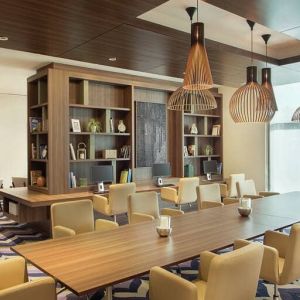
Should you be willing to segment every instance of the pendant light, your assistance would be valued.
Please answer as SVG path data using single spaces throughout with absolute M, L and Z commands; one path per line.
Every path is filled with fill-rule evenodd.
M 290 121 L 296 122 L 300 122 L 300 107 L 298 107 L 294 113 L 292 117 L 292 120 Z
M 212 93 L 208 89 L 202 90 L 197 90 L 199 89 L 191 90 L 187 89 L 183 87 L 180 87 L 172 94 L 168 101 L 167 109 L 172 110 L 184 111 L 195 112 L 200 112 L 204 110 L 209 110 L 217 108 L 217 103 Z M 187 7 L 186 10 L 190 18 L 191 24 L 192 29 L 193 27 L 192 21 L 194 13 L 198 9 L 195 7 Z M 195 41 L 196 31 L 193 36 L 191 33 L 191 44 L 193 44 L 194 39 Z
M 249 24 L 251 31 L 251 66 L 247 66 L 247 80 L 246 84 L 239 88 L 233 95 L 230 101 L 229 108 L 230 113 L 232 118 L 235 122 L 267 122 L 271 120 L 274 115 L 275 111 L 272 104 L 272 96 L 269 90 L 257 83 L 257 67 L 253 65 L 253 30 L 255 23 L 247 19 L 248 26 Z
M 194 113 L 200 112 L 204 110 L 209 110 L 217 108 L 217 103 L 212 93 L 208 90 L 190 90 L 192 91 L 187 90 L 182 87 L 180 87 L 173 93 L 169 99 L 167 108 L 170 110 L 177 110 L 181 111 L 196 112 Z
M 213 83 L 211 71 L 205 47 L 204 30 L 204 24 L 199 22 L 198 21 L 198 10 L 199 6 L 197 1 L 197 21 L 191 25 L 191 49 L 190 49 L 186 66 L 184 79 L 183 88 L 189 90 L 204 90 L 209 89 L 213 87 Z M 189 11 L 187 10 L 188 14 L 190 15 Z
M 263 34 L 262 37 L 265 43 L 266 47 L 265 58 L 266 56 L 266 67 L 262 69 L 262 83 L 261 85 L 268 89 L 271 92 L 272 96 L 272 101 L 273 107 L 275 111 L 278 111 L 278 109 L 274 92 L 271 80 L 271 68 L 268 67 L 268 51 L 267 53 L 268 48 L 267 44 L 271 36 L 271 34 Z

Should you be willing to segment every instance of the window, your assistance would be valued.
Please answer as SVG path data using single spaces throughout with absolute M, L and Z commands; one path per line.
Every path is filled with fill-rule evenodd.
M 299 172 L 300 168 L 300 123 L 291 122 L 291 119 L 294 112 L 300 105 L 300 83 L 292 84 L 275 87 L 274 90 L 276 97 L 278 109 L 269 127 L 269 182 L 270 190 L 283 193 L 297 190 L 300 191 L 300 176 Z

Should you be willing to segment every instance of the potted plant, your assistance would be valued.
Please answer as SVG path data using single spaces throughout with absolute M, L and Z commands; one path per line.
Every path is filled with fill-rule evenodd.
M 93 117 L 88 123 L 88 131 L 89 129 L 92 133 L 101 132 L 101 123 L 95 119 Z

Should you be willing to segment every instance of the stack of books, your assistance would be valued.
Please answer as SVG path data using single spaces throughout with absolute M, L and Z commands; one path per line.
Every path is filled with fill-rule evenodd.
M 129 167 L 129 169 L 123 170 L 121 172 L 120 179 L 120 183 L 127 183 L 131 182 L 132 176 L 132 171 Z

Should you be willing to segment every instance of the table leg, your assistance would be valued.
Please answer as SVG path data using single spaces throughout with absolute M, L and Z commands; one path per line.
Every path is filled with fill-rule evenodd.
M 106 288 L 106 300 L 112 300 L 113 299 L 112 290 L 112 286 L 110 286 Z

